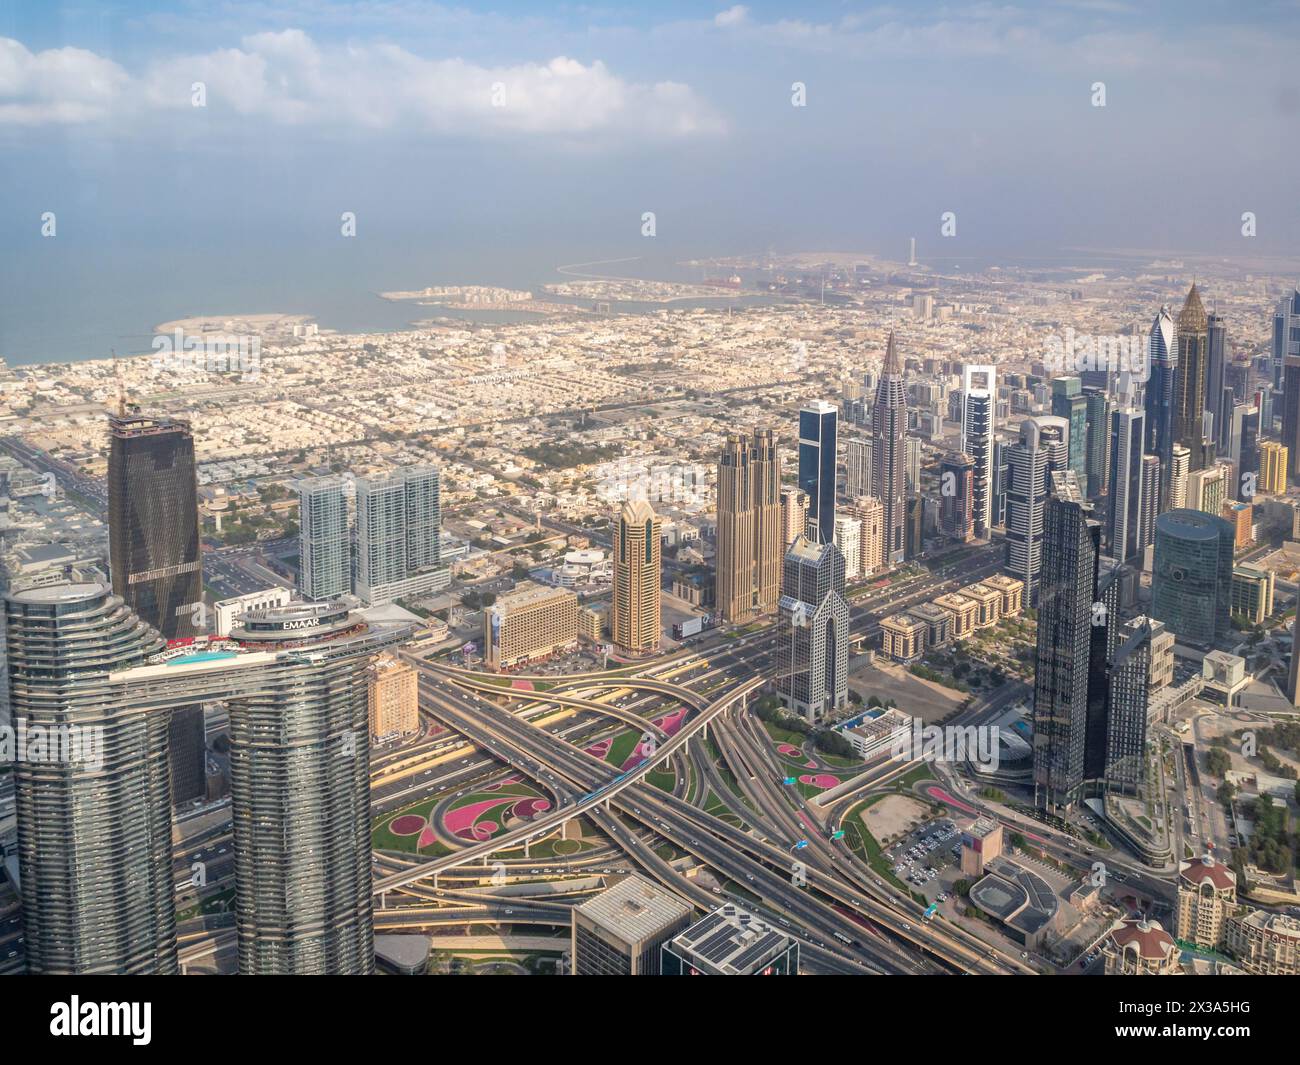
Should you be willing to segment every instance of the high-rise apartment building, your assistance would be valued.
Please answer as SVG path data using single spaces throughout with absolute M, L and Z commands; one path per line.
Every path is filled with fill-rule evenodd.
M 1286 490 L 1286 473 L 1288 458 L 1288 451 L 1284 444 L 1272 440 L 1263 442 L 1258 446 L 1260 467 L 1257 485 L 1257 491 L 1262 494 L 1284 494 Z
M 1182 509 L 1190 505 L 1188 497 L 1190 470 L 1190 452 L 1180 445 L 1176 444 L 1171 449 L 1172 469 L 1168 478 L 1169 492 L 1169 505 L 1167 509 Z
M 1288 353 L 1284 358 L 1283 365 L 1282 424 L 1280 441 L 1288 450 L 1289 457 L 1288 478 L 1289 483 L 1300 481 L 1300 354 Z
M 845 569 L 843 557 L 833 543 L 821 544 L 802 537 L 786 552 L 780 611 L 779 637 L 775 655 L 777 665 L 776 690 L 783 704 L 812 723 L 821 719 L 830 711 L 846 705 L 848 697 L 847 677 L 850 610 L 844 597 Z
M 782 487 L 780 494 L 780 515 L 782 552 L 799 536 L 803 534 L 807 523 L 808 497 L 802 490 L 792 487 Z
M 872 415 L 874 467 L 872 481 L 876 497 L 880 499 L 884 508 L 885 560 L 891 566 L 902 562 L 906 554 L 905 526 L 908 489 L 906 465 L 907 398 L 903 364 L 897 350 L 893 331 L 888 336 L 886 351 Z
M 660 643 L 660 601 L 661 567 L 660 520 L 646 500 L 638 499 L 627 502 L 619 514 L 614 530 L 613 585 L 610 628 L 614 643 L 623 650 L 635 654 L 656 653 Z
M 115 698 L 108 675 L 137 664 L 164 647 L 163 639 L 104 584 L 62 584 L 11 593 L 5 604 L 8 672 L 13 717 L 28 727 L 90 744 L 80 749 L 81 757 L 50 763 L 20 758 L 13 763 L 25 952 L 29 972 L 36 974 L 175 974 L 178 970 L 168 751 L 169 712 L 143 713 Z
M 11 597 L 6 612 L 14 699 L 30 699 L 32 715 L 58 711 L 88 726 L 102 727 L 111 746 L 103 765 L 84 777 L 76 771 L 20 783 L 20 837 L 57 830 L 65 837 L 58 848 L 44 838 L 26 882 L 38 893 L 27 950 L 53 971 L 175 971 L 175 890 L 165 768 L 169 717 L 176 707 L 221 700 L 229 709 L 231 800 L 235 864 L 235 923 L 240 973 L 372 973 L 373 967 L 366 666 L 375 654 L 410 636 L 410 626 L 372 624 L 339 603 L 302 603 L 245 612 L 221 648 L 150 658 L 162 642 L 102 585 L 68 584 L 42 589 L 42 598 Z M 68 661 L 94 665 L 90 670 L 51 664 L 50 645 L 63 645 Z M 27 809 L 22 790 L 29 782 L 35 804 Z
M 355 592 L 365 605 L 383 605 L 402 598 L 424 595 L 449 585 L 450 572 L 441 559 L 441 504 L 439 472 L 431 466 L 411 466 L 356 479 L 356 541 Z
M 1147 754 L 1146 746 L 1154 631 L 1150 619 L 1143 618 L 1120 629 L 1121 644 L 1109 661 L 1107 687 L 1105 782 L 1107 789 L 1135 795 L 1145 782 Z
M 781 522 L 780 463 L 773 433 L 759 430 L 750 440 L 734 434 L 724 448 L 717 467 L 716 604 L 726 621 L 740 621 L 774 607 L 778 598 L 783 551 Z
M 874 455 L 873 440 L 865 438 L 851 437 L 846 441 L 846 476 L 845 495 L 849 498 L 872 495 Z
M 992 524 L 992 472 L 997 398 L 996 367 L 991 365 L 966 365 L 963 372 L 963 399 L 961 441 L 961 450 L 972 457 L 974 464 L 973 494 L 975 517 L 975 536 L 981 539 L 988 538 Z
M 394 736 L 406 736 L 418 732 L 420 728 L 418 709 L 418 675 L 414 668 L 390 654 L 378 655 L 368 668 L 367 695 L 370 738 L 375 741 Z
M 861 576 L 868 577 L 885 569 L 884 550 L 884 510 L 880 500 L 870 497 L 859 497 L 852 500 L 844 509 L 845 515 L 857 521 L 860 535 L 859 560 Z
M 850 581 L 859 579 L 863 574 L 861 560 L 861 545 L 862 533 L 860 520 L 846 514 L 837 514 L 836 521 L 834 543 L 845 559 L 845 580 Z
M 349 593 L 352 587 L 348 508 L 344 478 L 334 475 L 302 479 L 298 484 L 299 504 L 299 560 L 298 587 L 304 597 L 311 600 L 330 600 Z

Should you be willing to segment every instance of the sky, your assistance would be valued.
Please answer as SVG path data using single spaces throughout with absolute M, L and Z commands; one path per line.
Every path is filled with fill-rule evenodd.
M 0 354 L 15 362 L 66 343 L 91 344 L 112 305 L 136 321 L 156 298 L 157 316 L 298 308 L 230 306 L 257 293 L 287 299 L 317 289 L 528 280 L 563 262 L 638 255 L 657 260 L 759 251 L 842 250 L 901 256 L 914 234 L 924 257 L 1053 256 L 1077 247 L 1290 256 L 1300 247 L 1296 189 L 1300 147 L 1300 2 L 1134 4 L 1116 0 L 1014 3 L 584 4 L 443 5 L 408 2 L 80 2 L 0 0 Z M 356 238 L 340 236 L 342 213 L 356 215 Z M 939 235 L 944 212 L 956 214 L 955 236 Z M 1255 237 L 1242 236 L 1242 213 L 1255 214 Z M 654 212 L 655 238 L 642 236 L 644 213 Z M 55 238 L 41 235 L 46 211 L 55 215 Z

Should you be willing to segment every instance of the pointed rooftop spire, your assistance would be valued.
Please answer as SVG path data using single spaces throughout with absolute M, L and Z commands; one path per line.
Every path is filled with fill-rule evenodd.
M 882 369 L 882 374 L 902 375 L 903 369 L 901 359 L 897 353 L 894 332 L 890 330 L 887 341 L 887 346 Z
M 1193 282 L 1178 318 L 1179 332 L 1203 332 L 1207 327 L 1207 317 L 1196 283 Z

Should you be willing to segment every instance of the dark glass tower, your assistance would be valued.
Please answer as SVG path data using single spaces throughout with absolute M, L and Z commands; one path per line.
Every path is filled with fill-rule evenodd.
M 1225 453 L 1230 434 L 1231 402 L 1225 403 L 1224 397 L 1228 354 L 1226 343 L 1226 325 L 1223 317 L 1214 312 L 1207 316 L 1207 381 L 1206 400 L 1207 410 L 1213 415 L 1212 432 L 1219 453 Z
M 1212 459 L 1214 445 L 1206 440 L 1205 426 L 1207 409 L 1209 357 L 1208 320 L 1197 287 L 1193 283 L 1177 321 L 1178 363 L 1175 378 L 1173 427 L 1174 441 L 1189 449 L 1191 472 L 1206 468 Z
M 195 605 L 202 601 L 202 581 L 193 436 L 188 422 L 139 416 L 111 417 L 108 478 L 110 562 L 113 590 L 138 617 L 169 640 L 194 634 Z
M 799 411 L 799 451 L 798 484 L 808 497 L 806 534 L 810 540 L 819 543 L 832 543 L 834 535 L 837 459 L 837 408 L 824 401 L 814 401 Z
M 905 558 L 907 495 L 905 441 L 907 425 L 906 389 L 902 362 L 896 349 L 893 331 L 888 336 L 887 347 L 872 414 L 873 448 L 873 487 L 883 506 L 883 555 L 886 566 L 901 563 Z
M 1182 509 L 1168 511 L 1157 520 L 1154 562 L 1152 616 L 1165 623 L 1181 642 L 1207 648 L 1228 632 L 1235 533 L 1233 527 L 1222 518 L 1199 510 Z
M 1087 487 L 1087 398 L 1083 393 L 1080 379 L 1076 377 L 1060 377 L 1052 381 L 1051 415 L 1066 419 L 1069 425 L 1069 468 L 1075 472 L 1081 487 Z
M 1045 808 L 1071 805 L 1079 799 L 1086 776 L 1089 724 L 1089 699 L 1096 598 L 1101 544 L 1101 525 L 1093 516 L 1093 506 L 1085 500 L 1072 470 L 1052 474 L 1053 493 L 1045 508 L 1034 693 L 1034 784 L 1037 805 Z
M 167 640 L 188 637 L 199 631 L 197 605 L 203 601 L 193 436 L 188 422 L 123 414 L 110 419 L 110 448 L 108 470 L 109 550 L 113 590 L 141 620 L 152 626 Z M 205 723 L 201 705 L 175 709 L 171 720 L 170 767 L 174 803 L 180 804 L 205 795 Z

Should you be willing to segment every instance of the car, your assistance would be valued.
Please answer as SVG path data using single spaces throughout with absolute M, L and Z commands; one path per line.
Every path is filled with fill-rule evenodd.
M 511 908 L 506 908 L 503 912 L 507 915 L 512 915 L 515 911 Z

